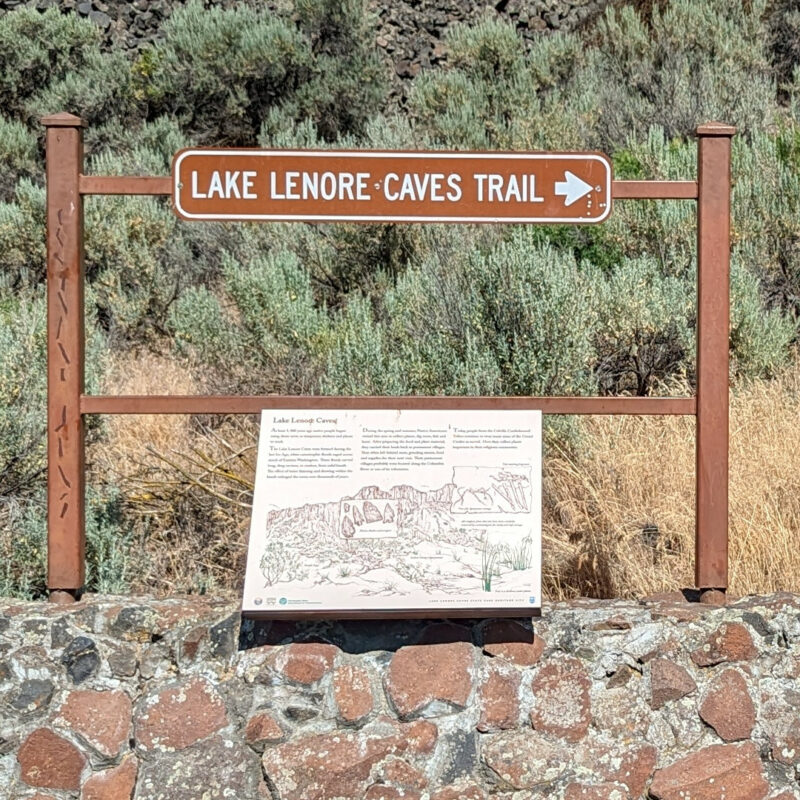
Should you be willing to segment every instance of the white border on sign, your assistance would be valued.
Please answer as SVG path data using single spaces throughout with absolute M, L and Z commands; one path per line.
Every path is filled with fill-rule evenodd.
M 612 180 L 611 164 L 607 158 L 597 153 L 478 153 L 379 151 L 255 150 L 194 149 L 184 151 L 175 159 L 173 167 L 173 202 L 180 215 L 188 220 L 246 221 L 383 222 L 479 223 L 513 224 L 518 223 L 551 223 L 592 224 L 604 221 L 611 212 Z M 180 204 L 180 165 L 186 156 L 218 155 L 257 157 L 288 156 L 366 158 L 392 157 L 409 158 L 430 158 L 487 159 L 493 160 L 524 159 L 533 161 L 577 159 L 594 160 L 603 164 L 606 172 L 606 194 L 608 201 L 605 209 L 600 216 L 586 217 L 527 217 L 454 216 L 440 217 L 428 215 L 408 216 L 364 215 L 250 214 L 199 214 L 184 211 Z
M 259 570 L 259 559 L 253 555 L 266 543 L 267 520 L 270 510 L 282 508 L 289 495 L 269 496 L 269 488 L 276 481 L 268 478 L 270 417 L 277 413 L 289 415 L 306 415 L 313 410 L 288 405 L 261 411 L 255 480 L 241 610 L 247 616 L 265 616 L 276 618 L 308 615 L 331 619 L 350 617 L 357 618 L 381 617 L 390 618 L 412 614 L 428 615 L 433 612 L 463 616 L 465 610 L 484 616 L 493 610 L 512 611 L 515 616 L 531 616 L 539 613 L 542 606 L 541 588 L 542 500 L 542 411 L 529 409 L 413 409 L 401 410 L 389 407 L 375 409 L 325 408 L 325 412 L 339 413 L 356 421 L 380 424 L 382 418 L 398 418 L 402 415 L 406 424 L 418 422 L 424 426 L 434 419 L 438 425 L 453 421 L 468 426 L 489 427 L 529 425 L 535 446 L 528 450 L 531 475 L 532 506 L 530 511 L 535 547 L 537 573 L 529 591 L 518 590 L 519 597 L 495 599 L 478 590 L 464 598 L 433 596 L 418 597 L 411 601 L 395 599 L 388 602 L 379 595 L 363 597 L 337 590 L 332 601 L 301 604 L 256 605 L 255 598 L 263 595 L 263 579 Z M 324 497 L 324 481 L 319 481 L 324 503 L 336 502 L 336 492 Z M 288 507 L 297 507 L 307 502 L 309 498 L 303 496 Z M 414 488 L 430 491 L 440 487 L 435 483 L 424 489 L 419 484 Z M 285 598 L 295 600 L 297 596 L 287 592 Z M 381 481 L 370 475 L 370 485 Z M 460 465 L 454 462 L 445 469 Z M 536 602 L 529 602 L 532 595 Z

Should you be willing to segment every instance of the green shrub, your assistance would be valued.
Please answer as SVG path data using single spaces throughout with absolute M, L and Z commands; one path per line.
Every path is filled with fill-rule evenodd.
M 138 175 L 166 175 L 170 173 L 173 157 L 181 149 L 193 144 L 170 115 L 164 115 L 143 123 L 131 136 L 130 121 L 116 118 L 103 125 L 87 131 L 87 138 L 92 137 L 97 156 L 89 159 L 88 168 L 90 172 Z
M 218 367 L 226 366 L 229 373 L 234 374 L 237 365 L 244 364 L 247 356 L 243 342 L 232 320 L 225 315 L 218 296 L 204 286 L 188 288 L 177 300 L 170 312 L 169 325 L 174 334 L 177 347 L 180 352 L 192 358 L 196 363 Z
M 46 500 L 43 490 L 21 498 L 11 498 L 0 519 L 0 597 L 18 597 L 28 599 L 46 598 L 47 546 Z M 111 487 L 91 487 L 87 487 L 86 521 L 86 590 L 90 592 L 111 593 L 124 593 L 130 590 L 133 566 L 131 557 L 133 538 L 122 518 L 122 498 L 118 489 Z
M 595 349 L 595 374 L 601 393 L 645 395 L 653 393 L 674 378 L 685 378 L 694 365 L 694 339 L 692 325 L 694 314 L 695 285 L 692 278 L 664 275 L 658 262 L 652 257 L 642 257 L 635 259 L 626 259 L 604 279 L 594 279 L 599 320 L 594 336 Z
M 730 349 L 732 373 L 739 378 L 773 378 L 789 361 L 791 344 L 796 338 L 798 331 L 797 320 L 785 315 L 777 308 L 768 309 L 764 307 L 760 294 L 757 278 L 743 265 L 748 257 L 736 250 L 732 261 L 731 280 L 731 320 Z
M 407 382 L 400 382 L 392 369 L 384 329 L 374 321 L 372 305 L 369 300 L 359 295 L 354 295 L 346 308 L 335 322 L 328 341 L 328 356 L 325 370 L 321 380 L 321 393 L 335 395 L 396 395 L 408 393 Z
M 170 315 L 170 324 L 180 348 L 195 361 L 218 368 L 218 380 L 243 392 L 267 392 L 308 393 L 314 391 L 316 366 L 314 360 L 319 340 L 328 324 L 327 315 L 314 304 L 309 277 L 292 253 L 283 251 L 254 258 L 246 266 L 230 256 L 224 258 L 224 295 L 228 303 L 226 309 L 215 294 L 205 288 L 193 287 L 181 296 Z
M 8 203 L 0 202 L 0 287 L 22 291 L 33 291 L 44 282 L 46 275 L 45 190 L 25 178 L 16 185 L 14 200 Z
M 433 140 L 453 147 L 507 149 L 566 149 L 587 147 L 613 151 L 626 145 L 629 139 L 642 140 L 653 125 L 665 130 L 668 138 L 692 136 L 699 122 L 719 119 L 738 125 L 742 132 L 752 133 L 776 118 L 775 84 L 770 72 L 762 21 L 766 0 L 744 4 L 713 0 L 701 4 L 690 0 L 674 0 L 663 7 L 656 3 L 645 16 L 631 5 L 611 6 L 589 38 L 573 34 L 538 37 L 528 47 L 510 24 L 491 19 L 474 26 L 454 25 L 448 38 L 450 57 L 447 68 L 421 75 L 412 89 L 410 110 L 421 127 Z
M 435 146 L 470 149 L 569 149 L 579 147 L 586 137 L 587 108 L 567 107 L 565 93 L 570 74 L 577 70 L 583 57 L 580 40 L 574 35 L 556 35 L 543 38 L 526 53 L 524 43 L 511 25 L 494 19 L 489 19 L 475 26 L 454 25 L 448 37 L 450 56 L 448 69 L 424 73 L 415 81 L 410 98 L 410 111 L 421 131 Z
M 82 61 L 62 77 L 55 77 L 27 101 L 26 108 L 31 119 L 38 119 L 45 115 L 66 111 L 82 117 L 88 125 L 87 142 L 89 152 L 93 149 L 94 138 L 98 127 L 112 120 L 125 120 L 129 130 L 132 123 L 136 126 L 141 115 L 137 108 L 132 89 L 130 64 L 123 53 L 103 53 L 95 49 L 89 49 L 83 54 Z
M 107 196 L 88 199 L 85 203 L 85 242 L 87 279 L 93 288 L 99 318 L 116 345 L 128 346 L 145 343 L 154 346 L 169 336 L 168 318 L 173 305 L 189 287 L 210 284 L 221 277 L 223 251 L 239 248 L 244 232 L 236 225 L 181 223 L 166 202 L 160 198 Z M 166 155 L 141 146 L 122 158 L 103 156 L 91 160 L 91 171 L 103 174 L 119 174 L 134 169 L 142 169 L 145 174 L 164 170 Z M 173 131 L 167 124 L 160 127 L 169 135 Z
M 8 202 L 12 200 L 17 183 L 23 177 L 29 179 L 38 173 L 38 158 L 36 138 L 25 125 L 18 121 L 7 119 L 0 114 L 0 202 Z
M 296 9 L 299 28 L 310 43 L 312 58 L 310 77 L 298 86 L 295 96 L 285 102 L 279 125 L 275 128 L 276 114 L 269 115 L 275 133 L 285 126 L 287 118 L 297 120 L 312 119 L 321 140 L 332 142 L 348 135 L 362 136 L 366 125 L 374 113 L 383 105 L 388 84 L 384 65 L 378 56 L 374 43 L 374 21 L 366 11 L 364 0 L 297 0 Z
M 49 85 L 80 73 L 83 68 L 99 51 L 99 36 L 94 24 L 73 14 L 61 14 L 57 8 L 50 8 L 42 14 L 31 8 L 24 8 L 0 16 L 0 106 L 8 116 L 27 123 L 30 112 L 28 101 Z
M 11 497 L 31 492 L 43 480 L 46 424 L 46 408 L 45 404 L 46 376 L 45 304 L 41 298 L 27 300 L 4 291 L 0 295 L 0 496 Z
M 295 89 L 310 60 L 310 51 L 302 36 L 281 20 L 246 6 L 227 11 L 217 8 L 207 10 L 197 1 L 176 10 L 163 27 L 164 39 L 143 52 L 134 66 L 137 95 L 149 104 L 152 113 L 159 114 L 169 111 L 179 120 L 181 127 L 202 142 L 231 145 L 252 143 L 263 116 L 271 105 Z
M 145 50 L 133 66 L 136 96 L 149 105 L 151 116 L 171 112 L 179 121 L 183 130 L 199 142 L 221 145 L 253 145 L 260 131 L 262 137 L 277 133 L 289 122 L 310 119 L 323 139 L 332 140 L 343 134 L 360 131 L 384 93 L 383 80 L 373 46 L 369 46 L 362 1 L 352 0 L 342 3 L 331 0 L 312 0 L 298 4 L 296 25 L 288 18 L 248 6 L 206 9 L 197 1 L 176 10 L 163 27 L 164 40 Z
M 778 308 L 796 320 L 800 319 L 800 120 L 790 118 L 785 120 L 776 133 L 758 132 L 749 144 L 739 141 L 734 141 L 733 240 L 741 249 L 745 266 L 757 278 L 764 303 L 769 308 Z
M 435 257 L 399 276 L 396 287 L 388 291 L 376 315 L 367 301 L 354 297 L 334 325 L 327 366 L 322 385 L 325 393 L 450 394 L 539 394 L 578 393 L 590 386 L 591 331 L 595 314 L 583 286 L 584 281 L 573 258 L 546 245 L 536 244 L 530 231 L 520 230 L 485 253 L 475 249 L 456 255 L 451 252 L 446 262 Z
M 742 132 L 752 132 L 769 123 L 775 112 L 775 85 L 770 73 L 762 25 L 766 2 L 732 3 L 720 0 L 698 3 L 691 0 L 674 0 L 663 7 L 655 3 L 646 18 L 631 6 L 610 7 L 598 29 L 599 40 L 579 78 L 586 92 L 594 96 L 600 113 L 596 125 L 599 145 L 613 149 L 632 137 L 639 139 L 654 125 L 663 128 L 668 136 L 690 137 L 699 123 L 716 119 L 737 125 Z
M 125 517 L 124 499 L 118 487 L 102 485 L 87 487 L 86 527 L 86 589 L 91 592 L 121 594 L 128 592 L 134 575 L 134 541 L 133 526 Z
M 46 441 L 46 304 L 41 292 L 32 296 L 0 290 L 0 496 L 25 495 L 36 489 L 43 479 Z M 95 329 L 93 316 L 87 315 L 86 384 L 89 391 L 96 389 L 103 368 L 104 342 Z

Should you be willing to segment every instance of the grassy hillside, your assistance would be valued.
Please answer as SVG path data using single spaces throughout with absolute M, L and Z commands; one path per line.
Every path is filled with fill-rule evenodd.
M 70 15 L 19 9 L 0 18 L 0 594 L 40 595 L 44 586 L 44 212 L 42 115 L 66 109 L 87 119 L 87 168 L 94 173 L 167 174 L 173 152 L 188 145 L 483 149 L 600 149 L 611 155 L 619 178 L 689 178 L 695 176 L 695 125 L 714 118 L 738 126 L 734 149 L 731 360 L 733 388 L 732 591 L 800 588 L 790 555 L 800 524 L 798 470 L 789 447 L 798 420 L 796 348 L 800 307 L 800 50 L 796 45 L 800 17 L 789 1 L 619 3 L 578 33 L 552 33 L 525 39 L 497 18 L 449 29 L 443 66 L 422 70 L 400 94 L 375 45 L 376 23 L 359 0 L 296 0 L 273 12 L 242 5 L 226 11 L 191 3 L 164 23 L 161 38 L 133 56 L 103 49 L 93 24 Z M 151 198 L 91 198 L 86 202 L 87 352 L 89 391 L 369 394 L 664 394 L 691 391 L 694 378 L 695 276 L 694 208 L 687 201 L 618 203 L 608 223 L 593 228 L 193 224 L 178 222 L 165 201 Z M 103 418 L 90 424 L 89 588 L 98 590 L 217 591 L 239 588 L 253 474 L 255 421 L 237 418 Z M 550 420 L 547 436 L 545 573 L 550 596 L 626 594 L 691 583 L 693 510 L 690 420 Z M 769 558 L 767 544 L 778 541 L 787 558 Z

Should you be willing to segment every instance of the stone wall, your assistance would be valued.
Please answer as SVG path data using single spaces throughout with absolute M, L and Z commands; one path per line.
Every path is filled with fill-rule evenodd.
M 497 799 L 620 800 L 627 798 L 774 800 L 800 797 L 800 596 L 746 598 L 721 609 L 687 603 L 678 594 L 641 601 L 584 601 L 548 605 L 540 619 L 530 620 L 274 623 L 241 622 L 236 605 L 203 597 L 157 601 L 135 598 L 91 597 L 71 607 L 8 601 L 0 603 L 0 798 L 152 800 L 280 799 L 457 800 Z

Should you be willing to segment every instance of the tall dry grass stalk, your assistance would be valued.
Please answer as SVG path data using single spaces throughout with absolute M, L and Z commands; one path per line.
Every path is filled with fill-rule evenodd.
M 103 419 L 103 443 L 92 450 L 92 467 L 120 481 L 153 462 L 151 446 L 169 442 L 171 447 L 181 448 L 188 447 L 191 440 L 189 417 L 179 415 L 111 415 Z M 116 357 L 111 363 L 106 373 L 103 390 L 110 394 L 138 395 L 157 394 L 192 394 L 198 391 L 196 382 L 188 371 L 172 360 L 149 353 L 136 354 L 128 352 Z
M 583 595 L 603 597 L 636 596 L 693 585 L 694 545 L 694 420 L 690 418 L 595 417 L 581 419 L 582 445 L 578 456 L 556 451 L 546 462 L 543 534 L 545 595 L 553 599 Z M 800 362 L 771 382 L 756 382 L 738 389 L 731 397 L 730 491 L 730 593 L 739 594 L 800 589 Z
M 90 470 L 105 481 L 118 484 L 124 494 L 131 524 L 135 527 L 139 544 L 132 556 L 137 565 L 133 589 L 161 594 L 212 591 L 223 593 L 237 588 L 243 571 L 255 459 L 256 424 L 250 419 L 228 418 L 211 425 L 208 419 L 178 415 L 128 415 L 106 417 L 102 439 L 89 448 Z M 186 370 L 171 360 L 148 354 L 122 354 L 109 372 L 106 390 L 118 394 L 195 394 L 204 391 Z

